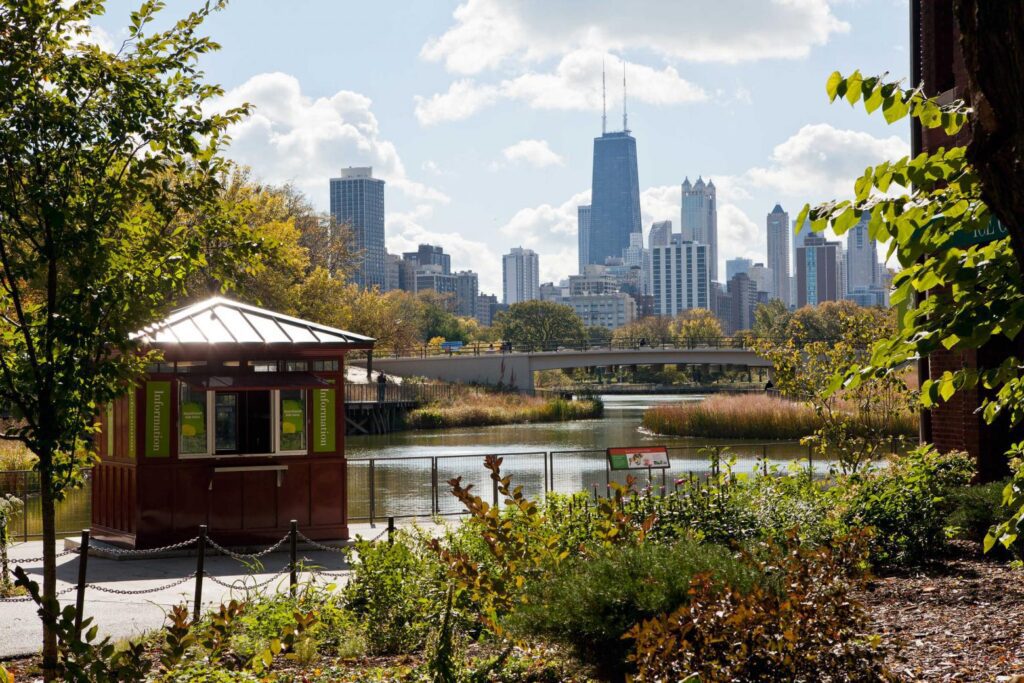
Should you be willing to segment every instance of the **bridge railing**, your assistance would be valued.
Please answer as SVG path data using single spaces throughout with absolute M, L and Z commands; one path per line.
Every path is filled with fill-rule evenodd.
M 459 386 L 450 384 L 400 384 L 371 382 L 373 383 L 345 383 L 345 403 L 389 403 L 418 404 L 453 400 L 463 388 Z
M 378 347 L 373 351 L 375 358 L 423 358 L 439 356 L 468 356 L 497 355 L 505 353 L 526 353 L 572 351 L 664 349 L 669 350 L 719 349 L 737 349 L 748 350 L 752 348 L 753 337 L 740 335 L 731 337 L 724 336 L 702 337 L 646 338 L 606 340 L 556 340 L 534 343 L 490 342 L 471 342 L 457 348 L 432 344 L 412 345 L 399 348 Z

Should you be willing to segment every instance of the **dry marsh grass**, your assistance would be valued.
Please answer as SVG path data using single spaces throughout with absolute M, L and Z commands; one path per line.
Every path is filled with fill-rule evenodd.
M 579 400 L 549 399 L 513 394 L 493 393 L 482 391 L 470 391 L 446 405 L 435 404 L 411 411 L 407 418 L 407 426 L 414 429 L 426 429 L 450 427 L 481 426 L 522 423 L 551 422 L 598 418 L 603 414 L 603 404 L 598 400 Z
M 642 426 L 655 433 L 667 435 L 718 438 L 793 440 L 810 435 L 821 425 L 812 407 L 805 404 L 767 395 L 746 394 L 742 395 L 714 395 L 702 401 L 654 407 L 645 412 Z M 916 418 L 911 412 L 905 411 L 891 420 L 892 436 L 916 434 Z

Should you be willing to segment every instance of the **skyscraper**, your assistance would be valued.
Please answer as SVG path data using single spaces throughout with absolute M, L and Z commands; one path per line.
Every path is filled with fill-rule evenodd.
M 766 222 L 767 228 L 767 250 L 768 254 L 767 265 L 772 274 L 772 286 L 769 297 L 779 299 L 788 306 L 792 305 L 790 293 L 790 230 L 789 215 L 782 208 L 780 204 L 776 204 L 772 211 L 767 216 Z
M 682 186 L 681 217 L 681 232 L 683 241 L 693 241 L 708 245 L 709 271 L 711 281 L 716 281 L 718 276 L 717 253 L 717 222 L 716 189 L 712 181 L 705 184 L 702 178 L 698 176 L 698 181 L 692 185 L 686 177 Z
M 578 207 L 578 272 L 582 274 L 586 265 L 590 263 L 589 257 L 591 222 L 591 205 L 582 205 Z
M 384 219 L 384 181 L 372 177 L 372 167 L 351 167 L 342 169 L 340 177 L 330 179 L 330 211 L 338 225 L 348 225 L 352 232 L 354 248 L 363 255 L 354 275 L 354 281 L 359 285 L 366 288 L 377 286 L 384 290 L 386 286 Z
M 479 293 L 478 280 L 478 275 L 472 271 L 460 271 L 455 274 L 456 286 L 455 313 L 460 316 L 465 317 L 473 317 L 476 313 L 476 304 Z
M 684 310 L 695 308 L 710 308 L 710 281 L 708 269 L 708 246 L 690 241 L 673 240 L 670 245 L 650 248 L 650 263 L 651 291 L 654 301 L 654 308 L 658 315 L 673 316 Z
M 847 292 L 851 292 L 857 289 L 874 287 L 879 284 L 879 266 L 877 254 L 876 241 L 869 236 L 868 225 L 871 216 L 870 212 L 864 212 L 859 221 L 847 234 L 846 276 L 847 280 L 846 287 Z
M 623 130 L 615 132 L 606 132 L 606 110 L 602 117 L 602 135 L 594 139 L 589 245 L 587 251 L 587 263 L 604 264 L 608 257 L 618 258 L 629 245 L 631 233 L 642 232 L 640 209 L 636 143 L 628 128 L 625 100 L 625 71 L 623 81 Z
M 734 276 L 740 273 L 747 273 L 753 265 L 752 259 L 737 257 L 737 258 L 726 260 L 726 279 L 727 283 L 732 280 Z
M 797 307 L 809 305 L 813 306 L 825 301 L 839 300 L 842 296 L 844 288 L 841 281 L 842 265 L 842 248 L 839 242 L 828 241 L 821 235 L 812 233 L 807 236 L 803 245 L 797 249 L 796 273 Z
M 503 295 L 505 304 L 510 305 L 539 298 L 539 260 L 537 254 L 530 249 L 512 248 L 509 253 L 503 256 Z
M 649 247 L 662 246 L 667 246 L 671 243 L 672 227 L 672 221 L 666 220 L 653 223 L 650 230 L 648 244 Z

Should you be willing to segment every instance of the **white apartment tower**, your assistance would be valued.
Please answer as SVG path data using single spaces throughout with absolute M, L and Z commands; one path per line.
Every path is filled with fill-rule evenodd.
M 538 255 L 534 251 L 517 247 L 511 249 L 509 253 L 503 256 L 503 289 L 504 303 L 510 305 L 540 298 L 539 265 Z
M 710 309 L 710 292 L 709 249 L 708 245 L 682 240 L 673 240 L 670 245 L 651 247 L 650 252 L 650 285 L 656 313 L 663 316 L 674 316 L 687 309 L 700 308 Z

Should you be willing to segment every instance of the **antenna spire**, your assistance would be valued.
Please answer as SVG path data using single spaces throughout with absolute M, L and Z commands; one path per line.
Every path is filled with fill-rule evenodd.
M 606 106 L 606 89 L 605 66 L 605 59 L 602 57 L 602 135 L 606 134 L 607 117 Z
M 626 63 L 623 59 L 623 132 L 629 132 L 627 120 L 626 85 Z

